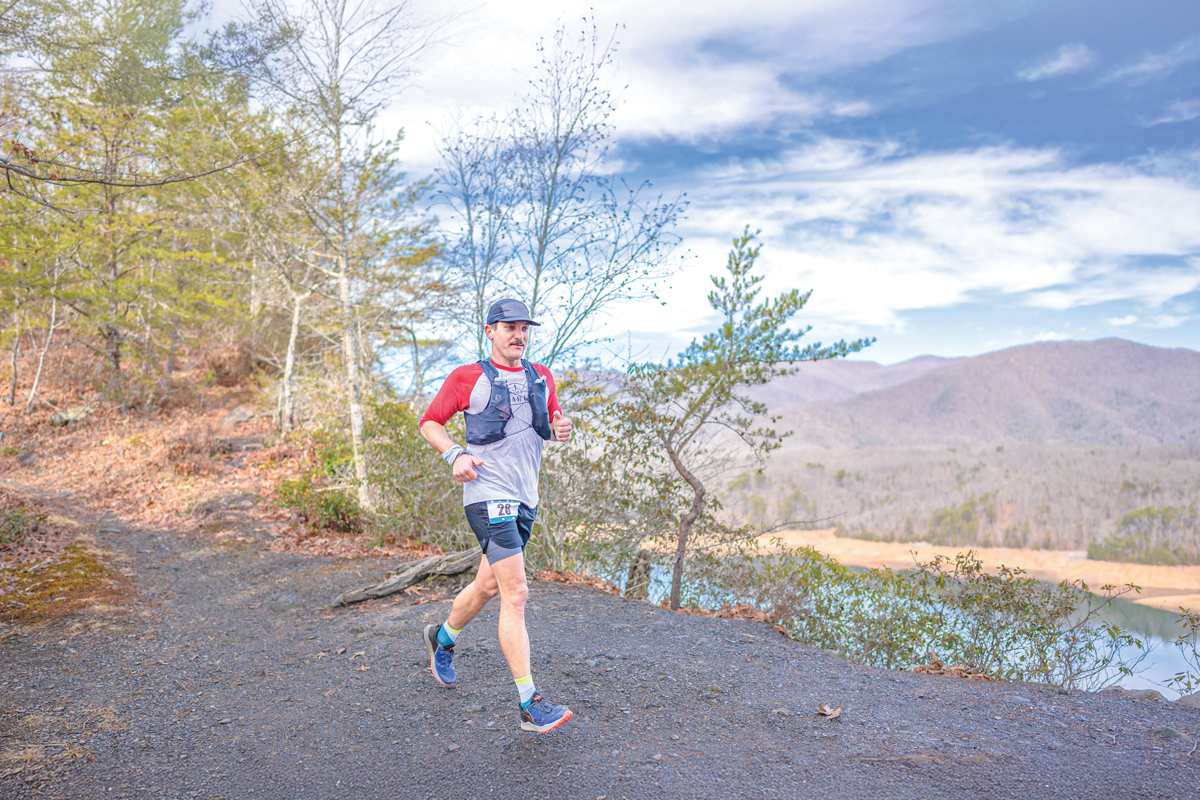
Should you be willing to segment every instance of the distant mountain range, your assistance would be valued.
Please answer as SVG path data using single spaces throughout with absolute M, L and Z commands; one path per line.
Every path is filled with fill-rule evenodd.
M 795 431 L 788 447 L 811 445 L 826 447 L 965 443 L 1042 442 L 1129 446 L 1200 443 L 1200 352 L 1184 349 L 1162 349 L 1114 338 L 1090 342 L 1049 342 L 1025 345 L 970 358 L 952 359 L 924 356 L 887 367 L 869 362 L 822 362 L 805 365 L 800 373 L 777 380 L 753 393 L 782 418 L 780 425 Z

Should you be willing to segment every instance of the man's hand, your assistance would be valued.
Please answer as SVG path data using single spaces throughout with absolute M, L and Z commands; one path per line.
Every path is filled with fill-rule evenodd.
M 485 464 L 483 460 L 464 452 L 455 461 L 452 469 L 454 479 L 459 482 L 468 482 L 476 479 L 478 474 L 474 467 Z
M 561 442 L 565 442 L 570 439 L 572 426 L 571 421 L 562 415 L 561 411 L 555 411 L 551 424 L 552 434 L 555 441 Z

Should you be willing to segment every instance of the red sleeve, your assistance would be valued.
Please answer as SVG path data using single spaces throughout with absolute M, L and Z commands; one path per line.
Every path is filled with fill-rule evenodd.
M 471 393 L 483 370 L 477 362 L 456 368 L 445 381 L 419 422 L 418 427 L 428 421 L 433 421 L 444 426 L 456 413 L 466 410 L 469 406 Z
M 534 364 L 535 372 L 546 379 L 548 393 L 547 391 L 548 410 L 550 418 L 553 419 L 556 412 L 563 413 L 557 397 L 555 381 L 549 369 L 543 365 L 539 364 Z

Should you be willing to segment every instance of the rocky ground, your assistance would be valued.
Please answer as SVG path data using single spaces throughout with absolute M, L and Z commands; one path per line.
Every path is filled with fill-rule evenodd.
M 1061 691 L 1037 685 L 980 682 L 862 667 L 782 637 L 767 624 L 677 614 L 584 587 L 534 581 L 527 620 L 535 649 L 534 677 L 548 696 L 575 709 L 576 719 L 548 736 L 518 730 L 515 692 L 495 640 L 495 608 L 467 629 L 456 651 L 461 686 L 445 690 L 433 682 L 418 634 L 422 625 L 444 620 L 457 583 L 446 581 L 412 593 L 334 611 L 329 602 L 343 590 L 381 578 L 386 563 L 271 551 L 267 529 L 248 524 L 237 537 L 135 527 L 73 499 L 44 495 L 58 514 L 77 520 L 129 582 L 123 603 L 96 606 L 34 627 L 8 627 L 0 646 L 0 798 L 376 798 L 508 797 L 577 798 L 883 797 L 1200 798 L 1200 709 L 1124 696 Z M 817 704 L 842 711 L 835 719 L 818 715 Z

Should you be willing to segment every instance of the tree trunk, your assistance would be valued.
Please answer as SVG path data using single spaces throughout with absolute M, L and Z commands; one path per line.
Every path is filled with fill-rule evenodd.
M 428 557 L 412 563 L 396 568 L 396 574 L 380 583 L 364 586 L 345 592 L 334 600 L 333 607 L 338 607 L 394 594 L 428 577 L 438 575 L 446 576 L 459 574 L 477 568 L 480 562 L 481 550 L 478 546 L 469 550 Z
M 297 295 L 294 299 L 294 304 L 291 328 L 282 383 L 280 413 L 278 429 L 282 432 L 289 432 L 294 430 L 295 424 L 295 403 L 293 381 L 295 366 L 295 354 L 301 315 L 302 304 L 308 295 Z
M 422 398 L 424 389 L 423 384 L 422 366 L 420 361 L 419 344 L 414 327 L 410 324 L 409 329 L 412 345 L 412 353 L 414 377 L 414 395 L 418 398 Z
M 676 470 L 694 490 L 694 498 L 691 506 L 679 521 L 677 546 L 673 568 L 670 608 L 677 611 L 680 607 L 682 577 L 691 527 L 703 512 L 706 502 L 706 490 L 702 483 L 684 466 L 676 453 L 668 448 L 668 454 Z
M 623 595 L 628 598 L 643 600 L 648 600 L 652 566 L 652 559 L 650 553 L 644 549 L 639 549 L 635 558 L 630 567 Z
M 166 375 L 173 375 L 177 368 L 177 355 L 179 340 L 179 321 L 177 317 L 172 319 L 172 325 L 169 336 L 169 345 L 168 356 L 165 369 Z
M 347 390 L 355 471 L 358 487 L 358 501 L 360 506 L 367 510 L 373 509 L 366 468 L 363 436 L 364 424 L 357 347 L 357 336 L 350 290 L 348 257 L 342 252 L 339 256 L 339 290 L 341 305 L 343 352 L 347 375 Z
M 109 387 L 116 397 L 122 389 L 121 370 L 121 334 L 114 324 L 106 324 L 102 331 L 111 373 Z
M 17 379 L 18 359 L 20 355 L 21 347 L 21 332 L 18 318 L 15 328 L 14 342 L 10 360 L 11 370 L 9 395 L 8 402 L 11 407 L 15 405 Z
M 51 345 L 57 322 L 56 312 L 57 308 L 57 298 L 53 297 L 52 302 L 51 315 L 45 340 L 39 352 L 37 367 L 33 381 L 22 415 L 27 414 L 32 409 L 37 390 L 43 370 L 45 357 Z

